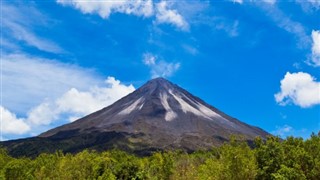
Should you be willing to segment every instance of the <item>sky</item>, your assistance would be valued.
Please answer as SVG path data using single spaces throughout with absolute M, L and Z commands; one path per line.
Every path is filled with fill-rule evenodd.
M 273 134 L 283 137 L 291 136 L 307 138 L 314 132 L 320 132 L 320 0 L 290 0 L 285 1 L 271 0 L 218 0 L 206 1 L 124 0 L 115 1 L 109 0 L 82 1 L 70 0 L 36 0 L 32 1 L 4 0 L 1 3 L 1 99 L 1 129 L 0 140 L 8 140 L 35 136 L 45 131 L 63 124 L 69 123 L 109 105 L 138 88 L 152 78 L 163 77 L 183 88 L 224 112 L 244 122 L 261 128 Z

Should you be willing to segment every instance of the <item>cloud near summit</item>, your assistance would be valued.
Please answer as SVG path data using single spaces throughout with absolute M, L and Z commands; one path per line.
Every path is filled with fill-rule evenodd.
M 158 60 L 158 58 L 156 55 L 149 53 L 144 53 L 143 56 L 143 60 L 144 64 L 150 68 L 151 77 L 153 78 L 160 77 L 169 77 L 173 75 L 180 67 L 180 63 L 167 62 L 167 61 L 162 60 Z

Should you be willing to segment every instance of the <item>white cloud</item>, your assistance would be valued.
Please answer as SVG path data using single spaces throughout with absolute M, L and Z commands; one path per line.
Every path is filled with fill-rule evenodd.
M 319 10 L 320 8 L 320 1 L 318 0 L 296 0 L 296 2 L 297 2 L 301 5 L 303 10 L 308 13 Z
M 238 20 L 230 19 L 227 18 L 222 16 L 202 16 L 195 18 L 196 20 L 192 22 L 195 24 L 199 24 L 211 27 L 213 31 L 220 30 L 218 31 L 223 31 L 230 37 L 235 37 L 239 35 L 239 26 L 240 24 Z
M 230 37 L 234 37 L 238 36 L 238 31 L 239 21 L 237 21 L 237 20 L 231 23 L 230 22 L 229 24 L 225 18 L 215 17 L 216 18 L 212 18 L 216 20 L 214 27 L 216 28 L 214 29 L 220 30 L 224 30 Z
M 232 2 L 242 4 L 243 2 L 243 0 L 232 0 Z
M 104 1 L 89 1 L 69 0 L 57 0 L 57 3 L 64 5 L 69 5 L 74 7 L 82 12 L 86 14 L 96 14 L 96 13 L 102 17 L 103 18 L 107 18 L 109 17 L 111 13 L 117 13 L 133 14 L 133 15 L 149 17 L 149 16 L 153 15 L 153 5 L 152 0 L 140 0 L 134 1 L 130 0 L 126 0 Z
M 162 60 L 158 61 L 156 56 L 150 53 L 145 53 L 143 56 L 143 60 L 144 64 L 151 68 L 151 74 L 152 78 L 161 77 L 168 77 L 172 76 L 174 72 L 175 72 L 179 69 L 180 65 L 180 63 L 170 63 Z
M 276 0 L 261 0 L 266 3 L 272 4 L 272 5 L 276 3 Z
M 276 126 L 275 130 L 271 132 L 273 135 L 277 135 L 281 137 L 281 138 L 285 138 L 289 136 L 302 137 L 306 139 L 310 137 L 311 131 L 307 130 L 306 128 L 296 129 L 289 125 L 286 124 L 282 126 Z
M 177 10 L 171 9 L 169 9 L 169 6 L 167 2 L 166 1 L 162 1 L 156 4 L 157 9 L 156 18 L 156 20 L 157 23 L 167 23 L 172 24 L 182 29 L 183 30 L 187 30 L 189 29 L 189 25 L 188 24 L 185 20 L 182 15 L 177 12 Z
M 96 96 L 95 92 L 81 92 L 74 88 L 73 88 L 67 92 L 61 97 L 56 101 L 57 109 L 58 107 L 59 112 L 69 112 L 83 114 L 85 115 L 100 109 L 104 106 L 102 102 L 102 100 L 97 97 Z
M 0 105 L 1 120 L 1 124 L 2 130 L 1 128 L 2 133 L 0 134 L 23 134 L 29 131 L 30 131 L 30 127 L 24 120 L 24 119 L 17 118 L 15 114 L 12 113 L 8 110 L 1 106 Z
M 199 52 L 197 48 L 187 44 L 183 44 L 181 45 L 184 50 L 188 53 L 192 55 L 197 55 Z
M 275 4 L 276 2 L 276 0 L 259 0 L 262 2 L 270 4 Z M 247 2 L 243 0 L 231 0 L 232 2 L 242 4 L 245 2 Z M 252 0 L 248 0 L 246 1 L 248 2 L 252 2 Z
M 285 136 L 289 136 L 288 135 L 293 133 L 294 129 L 290 126 L 289 125 L 285 125 L 281 127 L 277 126 L 275 131 L 271 132 L 273 133 L 271 134 L 278 135 L 281 137 L 285 138 Z
M 313 30 L 312 33 L 312 38 L 313 42 L 312 47 L 312 64 L 315 66 L 320 66 L 320 31 L 317 31 Z
M 319 8 L 320 6 L 320 1 L 318 0 L 307 0 L 307 2 L 308 2 L 314 6 Z
M 31 109 L 24 118 L 17 118 L 15 114 L 1 106 L 0 106 L 2 115 L 3 131 L 3 135 L 14 134 L 24 134 L 28 133 L 33 134 L 38 134 L 37 130 L 41 129 L 41 131 L 48 130 L 53 123 L 66 123 L 66 121 L 73 121 L 77 119 L 101 109 L 113 103 L 128 94 L 134 91 L 136 89 L 131 85 L 125 85 L 113 77 L 108 77 L 103 86 L 93 86 L 87 91 L 80 91 L 73 87 L 61 96 L 54 100 L 47 100 Z
M 113 103 L 119 99 L 127 95 L 136 89 L 131 85 L 127 86 L 123 84 L 121 84 L 119 80 L 117 80 L 113 77 L 108 77 L 106 81 L 105 80 L 106 87 L 93 87 L 88 91 L 79 91 L 74 88 L 65 93 L 64 95 L 55 102 L 57 106 L 57 110 L 60 114 L 63 113 L 71 113 L 70 119 L 74 119 L 74 116 L 83 116 L 89 114 L 109 105 Z
M 40 50 L 53 53 L 66 53 L 63 49 L 55 43 L 42 37 L 40 37 L 33 32 L 34 27 L 41 27 L 43 30 L 47 25 L 48 18 L 46 17 L 40 12 L 35 8 L 31 6 L 26 6 L 22 7 L 20 6 L 14 7 L 16 6 L 5 4 L 7 3 L 2 3 L 2 14 L 10 14 L 10 16 L 5 16 L 1 17 L 1 24 L 2 30 L 6 37 L 10 37 L 16 41 L 24 41 L 27 45 L 32 46 Z M 4 47 L 11 49 L 14 48 L 8 44 L 4 44 Z
M 48 125 L 57 120 L 60 120 L 64 118 L 72 121 L 76 120 L 76 118 L 84 116 L 94 112 L 114 103 L 114 102 L 123 97 L 134 91 L 136 89 L 131 85 L 127 86 L 121 83 L 113 77 L 108 77 L 103 86 L 97 87 L 99 86 L 92 87 L 87 91 L 80 91 L 76 88 L 72 88 L 65 93 L 60 97 L 55 100 L 51 101 L 47 101 L 42 103 L 31 110 L 28 114 L 27 120 L 32 124 L 37 125 Z
M 53 60 L 29 56 L 24 54 L 12 54 L 8 55 L 4 54 L 1 58 L 2 62 L 2 66 L 3 102 L 3 106 L 18 114 L 24 113 L 33 107 L 41 103 L 45 99 L 51 100 L 57 98 L 62 94 L 72 88 L 76 88 L 80 90 L 86 90 L 91 87 L 98 85 L 103 84 L 103 79 L 99 76 L 95 74 L 93 70 L 85 69 L 75 65 L 62 63 Z
M 149 65 L 154 65 L 156 61 L 156 57 L 150 53 L 145 53 L 143 56 L 143 58 L 144 64 Z
M 29 113 L 28 114 L 27 118 L 26 118 L 29 123 L 33 125 L 49 125 L 50 123 L 58 118 L 58 114 L 59 114 L 55 108 L 54 105 L 49 102 L 45 102 L 31 109 Z
M 135 1 L 129 0 L 107 1 L 89 1 L 67 0 L 57 0 L 57 3 L 61 4 L 65 6 L 71 6 L 75 8 L 80 10 L 83 14 L 97 14 L 103 18 L 107 19 L 113 13 L 120 13 L 136 15 L 136 16 L 151 17 L 156 16 L 156 23 L 166 23 L 174 25 L 179 28 L 183 30 L 188 30 L 189 26 L 182 15 L 178 11 L 174 9 L 170 9 L 170 5 L 166 1 L 162 1 L 158 3 L 155 3 L 151 0 L 141 0 Z
M 309 107 L 320 104 L 320 82 L 317 82 L 315 78 L 310 75 L 310 74 L 302 72 L 294 73 L 287 72 L 285 76 L 281 81 L 281 91 L 275 95 L 276 102 L 277 102 L 281 105 L 287 105 L 288 103 L 292 103 L 299 106 L 304 108 Z

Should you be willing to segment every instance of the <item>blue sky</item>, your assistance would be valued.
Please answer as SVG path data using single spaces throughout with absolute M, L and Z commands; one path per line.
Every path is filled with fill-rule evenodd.
M 150 0 L 130 1 L 78 1 L 72 0 L 42 1 L 16 1 L 1 1 L 1 129 L 2 140 L 14 139 L 33 136 L 59 125 L 67 123 L 109 105 L 138 88 L 149 79 L 161 76 L 177 84 L 226 113 L 246 123 L 260 127 L 271 133 L 285 137 L 291 135 L 307 138 L 313 132 L 319 132 L 320 125 L 320 1 L 314 0 L 279 1 L 275 0 L 248 1 L 244 0 L 198 1 L 154 1 Z

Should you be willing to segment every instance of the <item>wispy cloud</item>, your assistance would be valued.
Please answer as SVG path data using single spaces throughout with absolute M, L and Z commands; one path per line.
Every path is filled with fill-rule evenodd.
M 311 43 L 311 39 L 308 35 L 304 26 L 299 22 L 293 20 L 279 9 L 277 6 L 271 5 L 260 5 L 259 7 L 264 10 L 264 11 L 278 27 L 292 34 L 296 37 L 297 41 L 297 47 L 302 48 L 307 48 L 309 47 Z
M 182 44 L 182 48 L 188 53 L 192 55 L 197 55 L 199 52 L 197 48 L 187 44 Z
M 318 0 L 296 0 L 296 2 L 297 2 L 301 5 L 303 10 L 306 12 L 310 13 L 311 12 L 315 12 L 320 9 L 320 1 Z
M 313 30 L 311 35 L 313 43 L 312 44 L 312 48 L 311 61 L 311 65 L 318 66 L 320 66 L 320 33 L 319 29 L 318 31 Z
M 228 20 L 224 18 L 219 17 L 215 17 L 213 18 L 214 20 L 214 28 L 218 30 L 222 30 L 226 32 L 230 37 L 235 37 L 239 35 L 238 32 L 239 21 L 237 20 L 236 20 L 232 22 L 228 22 Z
M 240 21 L 236 19 L 232 19 L 219 15 L 207 16 L 209 15 L 200 15 L 196 17 L 194 17 L 192 23 L 195 25 L 202 25 L 210 27 L 213 31 L 223 31 L 230 37 L 237 37 L 239 34 L 239 29 Z
M 306 1 L 315 7 L 319 9 L 320 7 L 320 1 L 318 0 L 308 0 Z
M 310 75 L 310 74 L 302 72 L 294 73 L 287 72 L 285 76 L 281 81 L 281 91 L 274 95 L 277 102 L 281 105 L 286 105 L 290 103 L 292 103 L 301 107 L 305 108 L 320 104 L 320 82 L 317 82 L 315 78 Z
M 173 75 L 179 68 L 180 67 L 180 63 L 170 63 L 163 60 L 158 60 L 158 58 L 157 56 L 150 53 L 144 53 L 143 56 L 143 60 L 144 64 L 148 66 L 151 70 L 150 69 L 151 76 L 152 78 L 161 77 L 169 77 Z
M 291 135 L 294 130 L 293 127 L 292 127 L 288 125 L 285 125 L 280 127 L 278 126 L 277 126 L 275 131 L 272 131 L 272 134 L 277 135 L 283 138 L 285 138 L 287 136 Z
M 305 128 L 296 129 L 293 127 L 289 125 L 286 124 L 282 126 L 276 126 L 275 130 L 271 132 L 274 135 L 280 136 L 282 138 L 287 138 L 289 136 L 294 136 L 299 137 L 308 138 L 311 132 L 310 132 Z
M 245 2 L 251 3 L 254 1 L 250 0 L 229 0 L 235 3 L 243 4 Z M 270 4 L 274 4 L 278 1 L 276 0 L 260 0 L 261 2 Z
M 231 0 L 232 2 L 242 4 L 243 2 L 243 0 Z
M 38 35 L 33 31 L 34 27 L 48 28 L 47 25 L 48 18 L 46 17 L 40 12 L 35 8 L 31 6 L 20 7 L 20 5 L 15 6 L 11 4 L 9 4 L 2 2 L 2 13 L 8 16 L 1 16 L 1 25 L 3 33 L 7 37 L 5 42 L 14 41 L 17 43 L 21 42 L 25 43 L 29 46 L 34 47 L 42 51 L 53 53 L 65 53 L 65 51 L 58 45 L 54 42 Z M 11 49 L 16 47 L 11 45 L 14 43 L 6 43 L 2 44 L 4 49 L 9 48 L 7 49 L 13 50 Z

